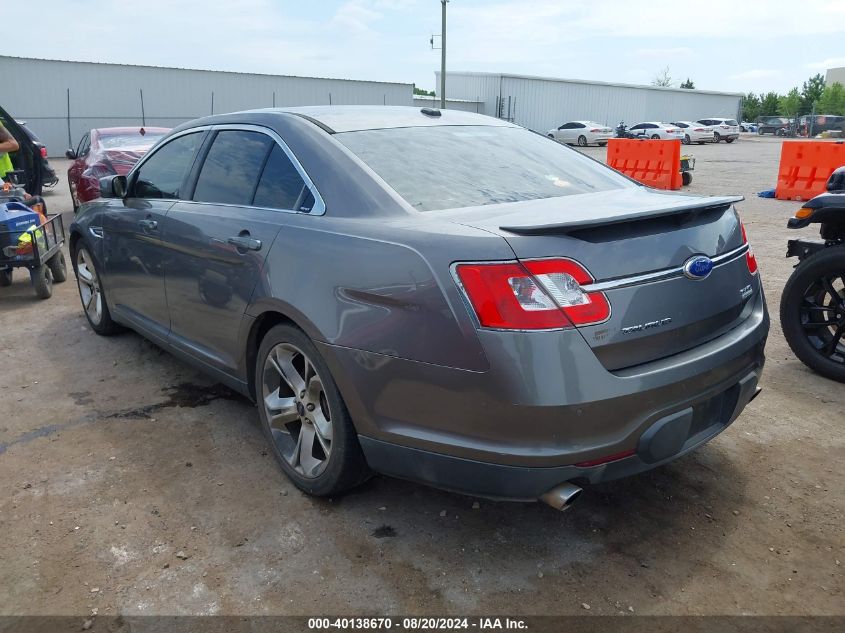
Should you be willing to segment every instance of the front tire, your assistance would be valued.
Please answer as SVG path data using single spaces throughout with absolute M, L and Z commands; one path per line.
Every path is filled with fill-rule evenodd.
M 582 147 L 586 147 L 588 144 L 586 137 L 583 135 L 579 135 L 577 141 L 578 146 Z
M 112 320 L 105 294 L 95 262 L 86 244 L 80 244 L 75 247 L 72 259 L 82 306 L 89 324 L 94 332 L 103 336 L 110 336 L 121 331 L 122 327 Z
M 370 474 L 349 413 L 326 363 L 306 334 L 292 325 L 277 325 L 266 334 L 259 347 L 255 370 L 255 394 L 263 431 L 281 468 L 296 486 L 308 494 L 319 496 L 329 496 L 345 491 L 364 481 Z
M 786 283 L 781 300 L 780 309 L 781 326 L 790 348 L 801 361 L 816 372 L 830 379 L 845 382 L 845 246 L 833 246 L 814 254 L 799 264 Z
M 690 136 L 687 134 L 685 134 L 683 140 L 683 144 L 688 145 L 690 145 L 692 141 L 691 140 Z
M 13 268 L 8 268 L 6 269 L 0 270 L 0 287 L 7 287 L 11 285 L 13 281 Z

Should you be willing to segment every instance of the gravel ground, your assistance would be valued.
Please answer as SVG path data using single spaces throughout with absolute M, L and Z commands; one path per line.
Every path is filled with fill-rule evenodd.
M 380 477 L 342 498 L 319 500 L 303 496 L 287 481 L 266 451 L 255 409 L 133 333 L 106 340 L 91 333 L 82 314 L 74 281 L 56 286 L 53 299 L 38 302 L 21 274 L 14 286 L 0 290 L 0 348 L 4 349 L 0 388 L 0 614 L 329 614 L 465 613 L 590 614 L 843 614 L 843 429 L 845 387 L 812 374 L 791 355 L 774 318 L 762 393 L 730 429 L 700 450 L 657 471 L 587 490 L 573 510 L 562 515 L 541 504 L 493 503 Z M 780 141 L 750 137 L 730 145 L 692 147 L 697 163 L 692 192 L 745 194 L 741 210 L 758 257 L 770 308 L 774 314 L 792 263 L 783 257 L 789 236 L 784 223 L 797 204 L 757 198 L 755 192 L 774 187 Z M 52 210 L 70 209 L 65 181 L 46 197 Z M 604 149 L 590 148 L 587 153 L 603 159 Z M 63 175 L 68 161 L 53 160 Z

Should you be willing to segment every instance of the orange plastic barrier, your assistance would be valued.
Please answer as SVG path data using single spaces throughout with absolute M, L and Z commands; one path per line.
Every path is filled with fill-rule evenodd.
M 680 171 L 680 140 L 664 140 L 610 139 L 607 146 L 607 165 L 644 184 L 655 188 L 676 190 L 681 188 L 682 178 Z
M 807 200 L 826 191 L 826 183 L 831 174 L 836 168 L 845 165 L 845 144 L 831 142 L 806 140 L 808 141 L 784 141 L 782 145 L 776 192 L 776 198 L 783 200 Z

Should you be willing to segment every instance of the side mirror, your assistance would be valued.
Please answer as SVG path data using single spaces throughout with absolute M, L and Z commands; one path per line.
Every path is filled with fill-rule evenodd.
M 70 159 L 71 160 L 75 160 L 77 157 L 76 151 L 72 149 L 68 149 L 65 153 L 66 158 Z
M 100 196 L 103 198 L 124 198 L 127 192 L 127 180 L 125 176 L 119 175 L 111 175 L 99 179 L 100 191 Z

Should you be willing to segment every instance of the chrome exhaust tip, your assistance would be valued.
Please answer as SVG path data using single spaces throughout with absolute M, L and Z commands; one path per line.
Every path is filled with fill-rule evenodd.
M 541 496 L 540 500 L 556 510 L 564 511 L 571 507 L 582 492 L 582 488 L 567 482 L 565 482 L 553 488 Z

